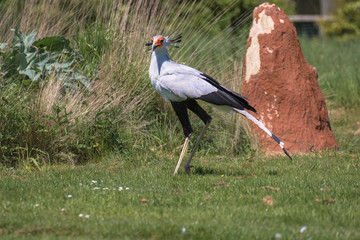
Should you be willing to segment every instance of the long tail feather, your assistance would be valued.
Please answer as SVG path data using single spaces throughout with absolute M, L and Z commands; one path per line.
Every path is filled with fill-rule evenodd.
M 291 160 L 293 160 L 289 154 L 284 147 L 284 142 L 283 142 L 277 137 L 268 130 L 262 122 L 257 119 L 245 110 L 241 110 L 234 108 L 233 108 L 235 111 L 246 117 L 253 122 L 269 135 L 272 138 L 277 142 L 284 152 L 290 159 Z

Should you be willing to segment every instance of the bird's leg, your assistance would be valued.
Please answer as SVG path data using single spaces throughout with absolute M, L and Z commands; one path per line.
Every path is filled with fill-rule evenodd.
M 197 149 L 204 134 L 206 130 L 209 126 L 212 119 L 210 115 L 209 116 L 203 108 L 197 103 L 195 99 L 188 99 L 186 102 L 186 106 L 193 112 L 203 121 L 205 125 L 202 130 L 199 136 L 191 153 L 188 160 L 185 164 L 185 170 L 188 174 L 189 173 L 192 166 L 190 164 L 191 160 L 193 157 Z
M 173 108 L 179 119 L 183 129 L 183 132 L 186 138 L 183 147 L 181 154 L 174 172 L 174 175 L 176 175 L 180 166 L 185 153 L 186 153 L 187 147 L 188 147 L 189 139 L 192 133 L 192 130 L 190 122 L 188 115 L 186 104 L 185 102 L 171 102 Z
M 190 136 L 186 137 L 182 150 L 182 151 L 179 158 L 177 165 L 174 172 L 174 175 L 176 175 L 181 164 L 183 158 L 186 152 L 188 145 L 189 141 L 189 137 Z
M 208 121 L 203 128 L 199 136 L 191 153 L 189 157 L 187 162 L 185 164 L 185 170 L 189 175 L 191 168 L 194 166 L 190 165 L 191 160 L 193 157 L 198 147 L 203 136 L 205 132 L 209 126 L 211 121 Z

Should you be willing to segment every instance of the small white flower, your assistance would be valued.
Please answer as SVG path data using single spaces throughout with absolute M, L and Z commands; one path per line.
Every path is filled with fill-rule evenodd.
M 108 190 L 110 188 L 104 187 L 103 190 Z
M 275 236 L 276 239 L 281 239 L 282 238 L 282 234 L 280 233 L 276 233 Z
M 85 215 L 81 213 L 77 216 L 82 217 Z
M 121 191 L 123 190 L 123 187 L 119 187 L 118 190 Z
M 129 187 L 124 188 L 127 190 L 129 190 Z
M 307 228 L 307 226 L 303 226 L 300 230 L 300 233 L 303 233 Z
M 61 211 L 65 211 L 65 208 L 62 208 Z
M 90 218 L 90 215 L 88 214 L 84 216 L 86 217 L 84 218 Z
M 97 190 L 101 188 L 99 187 L 94 187 L 93 190 Z
M 98 182 L 95 180 L 90 181 L 93 183 L 91 184 L 96 184 Z
M 33 205 L 36 207 L 37 207 L 41 206 L 38 204 Z
M 71 195 L 66 196 L 69 198 L 70 198 L 73 196 Z
M 185 234 L 186 232 L 186 228 L 184 226 L 181 231 L 182 234 Z

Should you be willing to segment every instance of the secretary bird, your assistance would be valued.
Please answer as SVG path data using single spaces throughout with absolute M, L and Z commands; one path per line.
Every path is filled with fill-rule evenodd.
M 197 102 L 198 99 L 215 105 L 220 106 L 231 112 L 236 112 L 246 117 L 253 122 L 263 130 L 278 143 L 286 155 L 293 160 L 284 147 L 284 143 L 267 129 L 263 124 L 247 111 L 248 109 L 256 114 L 256 110 L 248 102 L 249 99 L 223 86 L 212 77 L 202 72 L 188 66 L 174 62 L 170 58 L 167 51 L 167 47 L 177 47 L 175 44 L 181 42 L 182 33 L 172 39 L 168 36 L 166 37 L 159 35 L 153 37 L 151 42 L 144 45 L 151 46 L 152 50 L 151 62 L 149 69 L 149 76 L 153 87 L 165 100 L 170 102 L 182 126 L 185 137 L 185 141 L 175 170 L 174 175 L 177 173 L 187 149 L 190 137 L 193 132 L 188 115 L 188 109 L 195 113 L 205 124 L 185 165 L 185 171 L 189 173 L 192 166 L 190 163 L 199 144 L 212 119 L 202 107 Z

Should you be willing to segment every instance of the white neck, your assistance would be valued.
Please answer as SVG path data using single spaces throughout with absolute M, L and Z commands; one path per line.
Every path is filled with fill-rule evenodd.
M 166 47 L 162 47 L 155 49 L 152 53 L 152 54 L 150 66 L 150 70 L 149 68 L 150 75 L 160 75 L 161 71 L 162 64 L 165 62 L 170 60 L 170 59 L 167 52 Z M 150 77 L 151 79 L 151 76 Z

